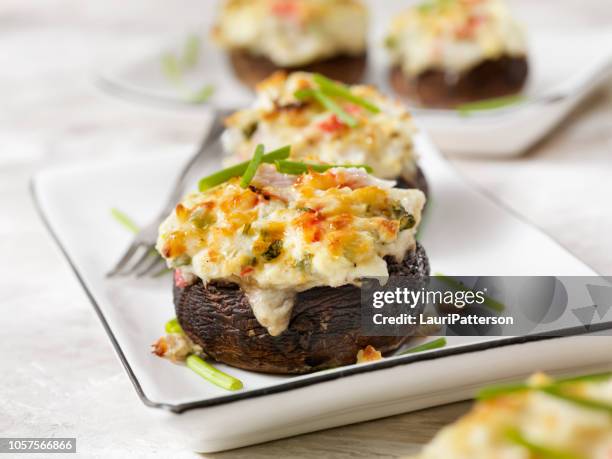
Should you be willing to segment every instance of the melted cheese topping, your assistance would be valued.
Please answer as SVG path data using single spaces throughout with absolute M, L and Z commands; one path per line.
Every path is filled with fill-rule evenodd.
M 386 43 L 395 64 L 400 65 L 404 73 L 409 76 L 415 76 L 429 69 L 438 69 L 457 73 L 468 70 L 485 60 L 499 58 L 505 55 L 514 56 L 524 56 L 526 52 L 526 42 L 523 30 L 512 18 L 508 9 L 502 0 L 430 0 L 428 2 L 412 8 L 394 19 Z
M 367 10 L 359 0 L 230 0 L 225 2 L 216 25 L 213 30 L 213 39 L 226 49 L 246 50 L 253 54 L 263 56 L 282 67 L 294 67 L 345 54 L 352 55 L 364 54 L 366 47 L 367 19 Z
M 399 102 L 388 99 L 371 86 L 354 86 L 350 88 L 353 93 L 376 105 L 381 111 L 375 114 L 363 108 L 339 99 L 334 99 L 358 120 L 359 124 L 351 129 L 316 101 L 300 102 L 293 96 L 296 90 L 315 86 L 311 74 L 298 72 L 287 76 L 283 73 L 276 74 L 258 86 L 257 99 L 252 107 L 235 113 L 226 120 L 227 129 L 221 139 L 228 155 L 227 163 L 234 163 L 250 159 L 257 144 L 262 143 L 269 150 L 289 144 L 292 146 L 292 159 L 309 160 L 331 164 L 366 164 L 372 167 L 376 176 L 389 179 L 395 179 L 401 176 L 411 179 L 417 171 L 413 143 L 415 129 L 411 116 Z
M 609 459 L 612 455 L 612 416 L 609 411 L 589 408 L 551 396 L 539 391 L 517 393 L 499 397 L 492 400 L 478 403 L 472 411 L 454 424 L 442 430 L 423 451 L 419 459 L 531 459 L 538 457 L 528 448 L 508 439 L 508 430 L 518 431 L 523 438 L 536 445 L 565 454 L 569 457 L 596 459 Z M 602 382 L 588 382 L 572 383 L 565 391 L 570 394 L 612 404 L 612 379 Z M 542 382 L 542 376 L 537 378 Z
M 272 166 L 262 165 L 249 188 L 241 189 L 238 177 L 206 192 L 189 194 L 160 227 L 157 249 L 167 261 L 169 267 L 180 269 L 185 279 L 195 275 L 205 283 L 218 279 L 238 283 L 249 299 L 256 318 L 273 336 L 282 333 L 288 325 L 296 292 L 319 286 L 337 287 L 347 284 L 358 284 L 364 276 L 388 278 L 385 256 L 391 255 L 400 260 L 415 246 L 415 236 L 425 199 L 423 193 L 417 190 L 392 189 L 388 183 L 374 178 L 359 169 L 336 168 L 321 174 L 313 173 L 296 177 L 277 174 Z

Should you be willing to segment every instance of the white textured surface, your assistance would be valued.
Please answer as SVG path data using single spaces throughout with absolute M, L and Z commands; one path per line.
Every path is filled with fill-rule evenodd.
M 155 426 L 153 413 L 142 406 L 114 356 L 109 343 L 78 284 L 46 234 L 33 209 L 28 193 L 28 179 L 35 170 L 54 164 L 124 156 L 146 156 L 154 152 L 172 153 L 194 147 L 201 133 L 202 115 L 164 111 L 117 101 L 96 92 L 89 77 L 98 63 L 129 54 L 137 54 L 164 40 L 165 35 L 179 35 L 206 20 L 203 10 L 209 8 L 210 2 L 185 0 L 179 3 L 156 0 L 82 2 L 78 0 L 3 0 L 0 7 L 0 251 L 5 261 L 0 278 L 0 296 L 3 354 L 0 360 L 0 436 L 78 436 L 78 450 L 88 456 L 125 456 L 127 451 L 140 456 L 193 457 L 173 443 L 173 438 Z M 524 158 L 508 161 L 463 161 L 455 163 L 466 176 L 546 231 L 599 272 L 612 274 L 612 213 L 610 209 L 612 160 L 612 89 L 593 97 L 577 114 Z M 515 1 L 528 23 L 567 26 L 610 27 L 612 11 L 607 0 L 555 2 L 555 15 L 550 14 L 551 2 Z M 364 432 L 357 426 L 342 429 L 341 433 L 326 432 L 253 449 L 253 454 L 336 454 L 351 450 L 352 446 L 341 438 L 354 435 L 376 442 L 390 422 L 376 421 Z M 379 444 L 378 452 L 395 455 L 400 449 L 397 444 Z M 410 429 L 396 428 L 405 435 L 396 442 L 410 442 Z M 328 445 L 327 449 L 305 447 L 307 442 Z

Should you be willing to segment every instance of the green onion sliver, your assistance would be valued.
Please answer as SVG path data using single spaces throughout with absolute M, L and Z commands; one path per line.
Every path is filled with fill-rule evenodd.
M 181 326 L 176 318 L 169 320 L 165 325 L 165 329 L 166 333 L 175 334 L 184 334 L 183 330 Z
M 198 35 L 192 34 L 187 37 L 184 44 L 183 48 L 183 52 L 181 58 L 181 64 L 186 68 L 192 68 L 196 66 L 198 62 L 199 58 L 200 50 L 200 39 Z
M 516 445 L 521 446 L 528 450 L 532 454 L 542 459 L 583 459 L 582 456 L 567 452 L 561 451 L 537 444 L 527 439 L 516 429 L 510 429 L 506 434 L 506 439 Z
M 436 273 L 435 277 L 439 279 L 456 290 L 471 292 L 472 290 L 468 288 L 460 282 L 453 278 L 440 273 Z M 505 310 L 505 305 L 498 301 L 485 295 L 483 304 L 493 311 L 500 313 Z
M 214 86 L 207 84 L 200 89 L 189 95 L 189 101 L 196 104 L 202 104 L 209 100 L 213 94 L 215 90 Z
M 199 191 L 205 191 L 223 183 L 234 177 L 242 176 L 246 171 L 251 161 L 245 161 L 234 166 L 224 169 L 204 178 L 199 181 Z M 277 160 L 289 158 L 291 146 L 286 146 L 263 155 L 261 163 L 273 163 Z
M 240 184 L 242 188 L 247 188 L 250 184 L 255 175 L 260 164 L 261 164 L 264 152 L 264 146 L 260 143 L 256 148 L 255 152 L 244 173 L 241 180 Z
M 563 393 L 559 387 L 550 386 L 548 387 L 540 388 L 539 390 L 546 394 L 559 399 L 585 408 L 594 410 L 605 411 L 612 416 L 612 405 L 607 403 L 591 399 L 588 399 Z
M 487 400 L 520 392 L 528 391 L 532 389 L 532 387 L 525 383 L 518 383 L 514 384 L 501 385 L 497 386 L 486 387 L 480 390 L 476 396 L 477 399 L 482 401 Z
M 235 391 L 243 388 L 243 383 L 239 380 L 219 370 L 196 355 L 192 354 L 187 357 L 186 364 L 189 368 L 208 381 L 226 390 Z
M 275 164 L 278 172 L 291 175 L 300 175 L 305 174 L 311 171 L 322 173 L 333 168 L 360 168 L 366 170 L 369 174 L 373 171 L 371 167 L 367 165 L 337 165 L 317 164 L 283 160 L 276 160 Z
M 319 74 L 314 74 L 313 79 L 319 86 L 324 93 L 331 96 L 336 96 L 344 99 L 364 108 L 373 113 L 379 113 L 380 109 L 375 105 L 365 99 L 354 94 L 350 90 L 350 89 L 343 85 L 335 82 Z
M 605 381 L 612 378 L 612 372 L 607 372 L 601 373 L 579 376 L 575 377 L 565 378 L 557 381 L 552 385 L 558 386 L 570 383 L 591 382 L 596 382 Z
M 468 115 L 473 112 L 498 109 L 518 104 L 525 101 L 526 97 L 522 95 L 511 95 L 502 97 L 483 100 L 459 105 L 456 109 L 461 115 Z
M 310 89 L 303 89 L 295 92 L 294 95 L 298 100 L 304 100 L 310 98 L 314 98 L 329 111 L 335 114 L 338 118 L 341 121 L 350 127 L 357 127 L 358 121 L 344 110 L 335 102 L 320 90 Z
M 130 231 L 134 233 L 139 233 L 140 229 L 133 220 L 124 213 L 119 210 L 115 208 L 111 208 L 111 214 L 115 220 L 123 226 Z
M 409 349 L 397 355 L 404 355 L 418 353 L 431 350 L 442 348 L 446 346 L 447 342 L 446 338 L 442 337 L 437 339 Z

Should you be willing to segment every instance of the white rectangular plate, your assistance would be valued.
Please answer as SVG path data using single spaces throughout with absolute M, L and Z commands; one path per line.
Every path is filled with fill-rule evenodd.
M 105 274 L 126 248 L 131 236 L 110 217 L 110 209 L 117 206 L 142 224 L 155 215 L 185 155 L 165 156 L 143 160 L 68 167 L 42 172 L 33 181 L 33 195 L 43 218 L 84 287 L 142 401 L 155 410 L 194 449 L 208 451 L 225 449 L 467 398 L 479 384 L 520 377 L 538 368 L 554 372 L 591 370 L 608 364 L 609 338 L 575 337 L 540 340 L 524 339 L 450 338 L 448 348 L 410 356 L 392 357 L 371 364 L 350 366 L 303 376 L 271 376 L 218 366 L 244 381 L 244 389 L 232 394 L 209 384 L 183 366 L 173 365 L 150 354 L 150 346 L 163 332 L 163 324 L 174 315 L 171 298 L 171 278 L 106 280 Z M 469 187 L 441 157 L 426 138 L 417 139 L 423 167 L 431 185 L 431 197 L 421 240 L 429 254 L 433 271 L 453 275 L 594 275 L 593 271 L 545 235 Z M 218 168 L 219 158 L 210 158 L 208 170 Z M 607 345 L 592 345 L 594 339 L 607 340 Z

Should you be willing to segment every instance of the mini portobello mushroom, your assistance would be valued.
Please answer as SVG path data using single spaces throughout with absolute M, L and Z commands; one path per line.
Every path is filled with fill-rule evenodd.
M 396 351 L 411 335 L 393 337 L 364 337 L 361 332 L 361 289 L 351 284 L 336 288 L 328 287 L 319 287 L 304 291 L 297 295 L 288 328 L 278 336 L 272 336 L 258 322 L 247 297 L 237 284 L 225 282 L 210 282 L 205 286 L 199 278 L 195 283 L 184 287 L 174 286 L 174 301 L 177 318 L 187 336 L 209 356 L 217 361 L 248 370 L 267 373 L 286 374 L 302 374 L 355 363 L 358 351 L 370 345 L 385 354 Z M 418 243 L 415 249 L 409 251 L 400 263 L 390 256 L 385 257 L 390 275 L 404 276 L 424 285 L 428 282 L 430 270 L 426 252 Z
M 528 62 L 526 57 L 505 56 L 494 60 L 487 60 L 468 70 L 455 74 L 450 74 L 444 70 L 434 69 L 428 70 L 414 77 L 406 76 L 398 65 L 393 68 L 390 75 L 391 83 L 396 92 L 424 106 L 435 108 L 451 108 L 475 101 L 507 96 L 519 93 L 525 85 L 528 75 Z
M 360 0 L 223 0 L 211 37 L 225 52 L 236 76 L 245 84 L 252 88 L 277 70 L 316 72 L 347 83 L 360 81 L 366 68 L 368 15 L 366 5 Z
M 335 80 L 341 81 L 347 84 L 354 84 L 361 81 L 365 72 L 367 61 L 367 54 L 337 56 L 303 65 L 290 67 L 278 65 L 266 57 L 256 55 L 244 50 L 236 50 L 229 53 L 229 61 L 236 76 L 245 85 L 253 89 L 261 82 L 277 71 L 293 72 L 299 71 L 319 73 Z

